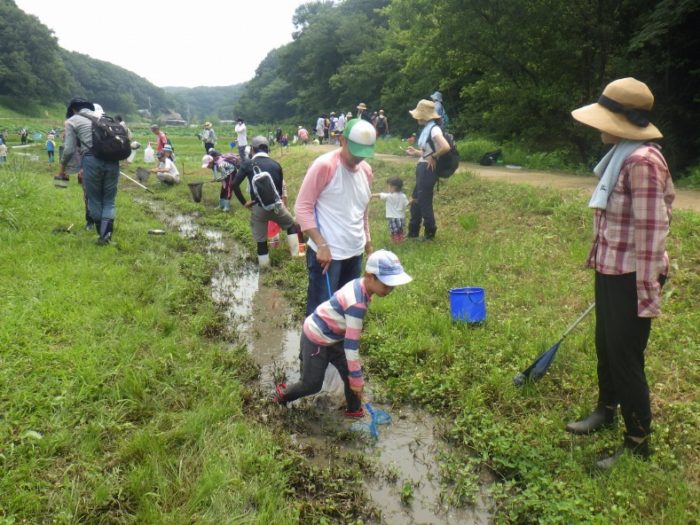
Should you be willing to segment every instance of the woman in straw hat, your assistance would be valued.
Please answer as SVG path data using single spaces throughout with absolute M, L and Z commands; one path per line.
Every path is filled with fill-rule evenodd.
M 433 192 L 437 177 L 435 171 L 436 159 L 449 151 L 450 147 L 438 123 L 440 116 L 436 111 L 434 102 L 424 99 L 419 101 L 415 109 L 408 111 L 411 115 L 423 128 L 416 142 L 420 149 L 410 146 L 405 150 L 408 155 L 420 157 L 416 169 L 416 182 L 410 203 L 410 218 L 407 237 L 415 239 L 419 237 L 421 222 L 424 227 L 424 240 L 433 240 L 437 229 L 433 209 Z
M 613 454 L 598 461 L 597 467 L 609 469 L 624 452 L 632 452 L 636 457 L 647 458 L 650 454 L 651 412 L 648 386 L 644 368 L 644 354 L 651 328 L 651 319 L 660 316 L 661 297 L 660 291 L 668 272 L 669 264 L 665 247 L 670 221 L 674 189 L 668 166 L 657 144 L 649 141 L 662 138 L 661 132 L 649 121 L 648 114 L 653 105 L 653 95 L 645 84 L 633 78 L 623 78 L 608 84 L 597 102 L 572 111 L 574 119 L 600 131 L 602 142 L 613 146 L 593 170 L 600 179 L 589 204 L 594 210 L 594 241 L 587 260 L 587 266 L 595 269 L 596 343 L 599 394 L 597 408 L 585 419 L 567 424 L 566 430 L 575 434 L 588 434 L 613 425 L 619 403 L 625 425 L 624 445 Z
M 217 140 L 216 134 L 212 126 L 212 122 L 205 122 L 204 127 L 200 135 L 202 141 L 204 146 L 205 152 L 206 154 L 211 149 L 215 147 Z

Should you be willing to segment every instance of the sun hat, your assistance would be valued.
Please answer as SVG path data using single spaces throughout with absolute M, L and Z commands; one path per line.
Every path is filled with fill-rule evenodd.
M 211 127 L 212 127 L 212 123 L 210 122 L 205 122 L 204 127 L 208 128 Z
M 160 129 L 160 126 L 157 124 L 152 124 L 150 127 L 151 131 L 152 130 Z
M 167 152 L 173 152 L 173 149 L 171 145 L 169 144 L 165 144 L 163 147 L 162 151 Z
M 584 124 L 617 137 L 632 140 L 648 140 L 662 138 L 662 134 L 649 120 L 648 113 L 652 109 L 654 101 L 653 94 L 645 83 L 631 77 L 614 80 L 606 86 L 601 96 L 596 103 L 586 105 L 571 112 L 573 118 Z
M 94 104 L 83 98 L 79 97 L 73 97 L 69 102 L 67 107 L 66 114 L 66 119 L 73 117 L 73 109 L 81 109 L 86 108 L 92 111 L 96 110 Z
M 211 155 L 207 154 L 202 157 L 202 163 L 201 167 L 204 168 L 209 168 L 210 164 L 212 163 L 214 159 Z
M 343 136 L 347 139 L 350 152 L 355 157 L 369 158 L 374 156 L 374 147 L 376 140 L 376 131 L 372 124 L 362 119 L 354 119 L 349 121 L 343 131 Z
M 413 280 L 404 270 L 398 258 L 394 253 L 383 249 L 371 253 L 367 259 L 365 270 L 368 273 L 374 274 L 384 284 L 388 286 L 396 286 L 405 284 Z
M 350 118 L 353 116 L 352 112 L 347 112 L 346 117 L 347 118 L 349 119 Z
M 269 142 L 266 137 L 265 137 L 261 135 L 254 136 L 251 142 L 251 147 L 256 148 L 257 148 L 264 145 L 269 147 Z
M 435 109 L 435 103 L 429 100 L 423 99 L 418 102 L 418 103 L 415 109 L 408 111 L 414 119 L 419 120 L 427 121 L 440 118 L 440 116 Z
M 367 107 L 364 102 L 362 102 L 358 104 L 357 109 L 360 110 L 366 110 L 367 108 Z

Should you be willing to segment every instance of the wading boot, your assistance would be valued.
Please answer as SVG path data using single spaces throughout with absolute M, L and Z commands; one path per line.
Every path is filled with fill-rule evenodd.
M 102 219 L 100 225 L 100 236 L 97 242 L 100 245 L 106 245 L 111 242 L 113 227 L 113 219 Z
M 571 422 L 567 424 L 565 428 L 567 432 L 579 435 L 589 434 L 597 431 L 603 428 L 608 428 L 613 426 L 615 422 L 616 412 L 616 408 L 611 408 L 604 406 L 600 407 L 597 407 L 591 414 L 581 421 Z
M 230 211 L 230 200 L 226 199 L 220 199 L 220 203 L 219 207 L 222 211 L 226 212 Z
M 295 233 L 293 234 L 287 234 L 287 241 L 291 256 L 296 257 L 300 255 L 299 250 L 299 241 L 298 237 Z
M 647 460 L 651 454 L 649 446 L 650 437 L 646 436 L 641 442 L 636 441 L 625 434 L 623 445 L 619 448 L 611 455 L 599 459 L 596 463 L 596 467 L 601 470 L 610 470 L 616 463 L 623 454 L 630 453 L 636 457 L 643 460 Z

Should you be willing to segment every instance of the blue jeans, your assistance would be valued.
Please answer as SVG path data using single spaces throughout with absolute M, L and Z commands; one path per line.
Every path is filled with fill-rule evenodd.
M 84 176 L 83 182 L 88 202 L 88 211 L 93 220 L 98 223 L 103 219 L 114 219 L 116 214 L 115 202 L 119 177 L 119 163 L 115 161 L 106 161 L 91 155 L 85 155 L 82 160 L 82 165 Z
M 329 291 L 329 282 L 330 284 L 330 294 L 334 293 L 344 285 L 354 279 L 360 277 L 362 268 L 362 255 L 355 256 L 344 260 L 332 260 L 327 273 L 323 275 L 323 270 L 316 258 L 316 252 L 307 246 L 306 255 L 308 274 L 307 303 L 306 314 L 308 316 L 315 310 L 318 305 L 330 298 Z

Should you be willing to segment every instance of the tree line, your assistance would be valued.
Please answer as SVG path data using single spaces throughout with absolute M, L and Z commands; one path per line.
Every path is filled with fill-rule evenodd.
M 483 135 L 498 141 L 518 141 L 541 151 L 562 151 L 574 161 L 588 163 L 600 153 L 599 138 L 570 118 L 570 110 L 595 100 L 609 81 L 630 75 L 647 83 L 657 99 L 651 120 L 664 132 L 663 148 L 676 171 L 698 164 L 700 136 L 697 130 L 700 66 L 697 50 L 700 43 L 700 0 L 433 0 L 346 0 L 306 3 L 295 12 L 293 42 L 269 52 L 234 106 L 234 113 L 260 122 L 301 119 L 307 124 L 320 114 L 335 110 L 353 111 L 360 100 L 376 110 L 383 108 L 392 122 L 392 131 L 407 134 L 416 130 L 407 110 L 434 91 L 441 90 L 456 136 Z
M 516 141 L 538 151 L 559 151 L 572 161 L 589 164 L 602 151 L 597 136 L 571 120 L 569 110 L 596 100 L 605 84 L 614 79 L 631 75 L 649 84 L 657 100 L 651 119 L 665 135 L 662 145 L 676 175 L 700 162 L 700 137 L 696 124 L 700 111 L 700 60 L 696 51 L 700 42 L 700 0 L 328 0 L 305 3 L 295 11 L 293 42 L 269 52 L 247 84 L 217 88 L 162 89 L 123 68 L 60 48 L 52 32 L 35 17 L 22 12 L 12 0 L 0 0 L 0 102 L 21 108 L 25 102 L 62 103 L 75 94 L 100 101 L 108 110 L 132 116 L 138 108 L 149 108 L 154 115 L 171 108 L 192 119 L 243 117 L 254 123 L 296 122 L 311 125 L 320 113 L 353 110 L 360 101 L 375 111 L 382 107 L 390 118 L 392 132 L 406 135 L 416 130 L 408 112 L 419 100 L 440 89 L 450 117 L 450 127 L 458 137 L 479 136 L 502 142 Z

